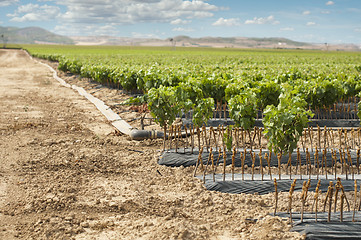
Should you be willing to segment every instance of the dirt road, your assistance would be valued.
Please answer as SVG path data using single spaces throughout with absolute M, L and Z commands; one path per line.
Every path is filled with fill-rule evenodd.
M 222 194 L 205 190 L 201 182 L 192 177 L 193 168 L 167 168 L 157 164 L 161 142 L 157 140 L 131 141 L 125 136 L 117 136 L 113 129 L 95 107 L 71 89 L 60 86 L 53 78 L 48 68 L 33 61 L 23 51 L 11 50 L 0 50 L 0 223 L 0 239 L 276 239 L 300 239 L 299 234 L 288 232 L 289 226 L 286 220 L 267 216 L 272 210 L 274 196 L 242 195 Z

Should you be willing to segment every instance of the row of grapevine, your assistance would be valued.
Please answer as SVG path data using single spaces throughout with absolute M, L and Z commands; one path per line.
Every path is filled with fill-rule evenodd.
M 82 63 L 80 60 L 73 59 L 73 60 L 57 55 L 48 55 L 46 59 L 59 61 L 59 70 L 71 72 L 85 78 L 90 78 L 100 83 L 115 86 L 123 89 L 127 91 L 139 91 L 145 93 L 153 88 L 157 88 L 161 86 L 177 86 L 182 83 L 200 88 L 206 97 L 212 97 L 215 102 L 227 102 L 234 96 L 246 89 L 252 89 L 260 100 L 258 108 L 263 109 L 270 104 L 276 105 L 278 102 L 278 97 L 280 93 L 280 84 L 287 82 L 294 86 L 293 91 L 298 91 L 297 95 L 302 96 L 313 110 L 318 107 L 331 106 L 338 101 L 349 97 L 356 96 L 361 90 L 361 75 L 356 73 L 351 76 L 339 73 L 326 75 L 320 74 L 312 77 L 296 72 L 285 74 L 281 73 L 277 76 L 266 78 L 263 76 L 259 76 L 254 79 L 240 78 L 231 74 L 220 72 L 210 69 L 206 72 L 191 73 L 182 71 L 180 72 L 170 68 L 162 69 L 152 65 L 149 69 L 140 69 L 127 67 L 123 68 L 111 65 Z M 45 57 L 40 55 L 34 55 L 38 57 Z
M 361 57 L 358 53 L 339 56 L 337 54 L 325 55 L 321 53 L 279 52 L 227 52 L 226 57 L 221 55 L 212 53 L 204 56 L 191 53 L 183 54 L 173 54 L 161 51 L 147 55 L 143 55 L 138 52 L 132 55 L 122 54 L 110 54 L 105 57 L 101 54 L 60 54 L 61 51 L 44 54 L 38 49 L 29 49 L 33 56 L 59 62 L 59 70 L 67 71 L 85 78 L 90 78 L 100 83 L 118 87 L 131 92 L 141 92 L 145 95 L 140 100 L 146 101 L 156 121 L 166 130 L 167 126 L 171 125 L 177 116 L 193 110 L 193 124 L 200 126 L 211 117 L 215 103 L 226 103 L 230 112 L 230 116 L 235 122 L 237 126 L 247 129 L 253 127 L 255 119 L 259 110 L 263 111 L 266 134 L 269 138 L 270 147 L 277 152 L 289 152 L 296 148 L 293 143 L 297 141 L 311 114 L 307 109 L 313 109 L 329 107 L 339 101 L 360 94 L 361 88 L 361 76 L 359 64 Z M 288 55 L 291 53 L 301 54 L 302 57 Z

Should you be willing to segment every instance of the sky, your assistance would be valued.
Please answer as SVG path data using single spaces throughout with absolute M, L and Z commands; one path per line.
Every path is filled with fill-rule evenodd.
M 0 26 L 26 27 L 33 26 L 41 27 L 54 33 L 69 36 L 90 36 L 103 35 L 125 37 L 167 38 L 182 35 L 193 37 L 204 37 L 208 36 L 219 37 L 283 37 L 298 41 L 316 43 L 348 43 L 361 44 L 361 0 L 218 0 L 105 0 L 101 1 L 95 0 L 0 0 Z

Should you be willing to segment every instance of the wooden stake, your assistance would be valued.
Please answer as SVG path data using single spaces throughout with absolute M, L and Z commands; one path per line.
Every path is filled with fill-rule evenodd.
M 288 174 L 288 165 L 290 169 L 289 172 L 290 181 L 292 178 L 291 179 L 292 175 L 292 160 L 291 162 L 292 158 L 292 154 L 290 151 L 288 155 L 289 155 L 287 166 L 286 169 L 287 169 L 287 173 L 285 174 Z
M 227 160 L 226 148 L 223 148 L 223 156 L 224 160 L 223 165 L 223 181 L 225 181 L 225 177 L 226 173 L 225 175 L 226 171 L 226 158 Z
M 321 179 L 319 179 L 315 190 L 314 202 L 315 206 L 315 221 L 317 222 L 318 205 L 319 189 L 319 188 L 321 184 Z
M 281 178 L 281 163 L 282 153 L 278 153 L 277 155 L 278 161 L 278 168 L 279 172 L 278 170 L 279 177 L 279 181 Z
M 300 170 L 299 168 L 300 174 L 300 178 L 302 181 L 302 165 L 300 153 L 299 148 L 297 148 L 297 161 L 299 164 Z M 296 165 L 296 175 L 297 173 L 297 163 Z
M 179 126 L 175 126 L 175 131 L 176 145 L 176 151 L 178 154 L 178 149 L 179 135 Z
M 214 127 L 211 127 L 211 131 L 212 131 L 215 144 L 216 148 L 216 151 L 218 151 L 218 144 L 215 131 L 213 128 Z
M 210 148 L 209 154 L 206 166 L 203 173 L 203 181 L 205 184 L 205 177 L 208 166 L 211 161 L 212 156 L 213 152 L 212 154 L 212 148 Z
M 317 131 L 318 135 L 317 133 L 318 139 L 318 148 L 322 149 L 321 148 L 321 131 L 319 126 L 317 124 Z
M 206 145 L 207 153 L 209 149 L 209 147 L 207 139 L 206 126 L 204 125 L 203 124 L 202 129 L 203 134 L 202 134 L 204 138 L 203 142 L 202 140 L 204 146 L 205 145 Z
M 239 148 L 239 129 L 240 128 L 236 127 L 232 130 L 234 130 L 234 136 L 236 148 Z
M 326 180 L 328 179 L 327 164 L 327 153 L 325 148 L 323 151 L 323 159 L 322 159 L 325 169 L 325 176 Z M 322 169 L 322 173 L 323 175 L 323 171 Z M 322 167 L 323 169 L 323 164 Z
M 274 179 L 275 194 L 275 203 L 274 216 L 276 216 L 277 209 L 278 203 L 278 196 L 277 181 L 275 177 Z
M 210 148 L 212 146 L 211 139 L 212 141 L 212 137 L 214 130 L 213 132 L 213 128 L 214 127 L 210 126 L 209 131 L 209 141 L 208 139 Z M 214 141 L 214 145 L 216 145 L 215 140 Z M 216 146 L 216 152 L 218 150 Z
M 307 131 L 305 130 L 304 129 L 303 133 L 300 138 L 301 138 L 301 142 L 302 146 L 304 152 L 305 150 L 305 143 L 306 139 L 305 136 L 307 135 Z M 305 137 L 305 141 L 304 139 Z
M 255 160 L 256 156 L 255 158 L 255 153 L 251 152 L 250 155 L 251 153 L 252 165 L 252 182 L 254 179 L 254 174 Z
M 313 144 L 312 141 L 313 143 L 312 138 L 311 130 L 313 133 L 312 127 L 308 127 L 308 131 L 310 140 L 311 149 L 313 149 Z
M 265 154 L 265 158 L 267 159 L 268 166 L 268 170 L 270 178 L 270 180 L 272 180 L 272 176 L 270 163 L 272 154 L 272 152 L 270 152 L 268 158 Z
M 357 152 L 357 158 L 356 162 L 357 168 L 357 174 L 360 174 L 359 167 L 360 152 L 360 149 L 358 149 Z
M 344 133 L 345 139 L 344 144 L 345 142 L 345 148 L 348 148 L 348 144 L 349 146 L 348 141 L 348 132 L 345 128 Z
M 308 150 L 308 148 L 306 148 L 306 159 L 307 171 L 307 175 L 309 175 L 309 179 L 312 173 L 311 163 L 310 154 Z
M 349 212 L 350 210 L 350 204 L 346 196 L 343 185 L 342 186 L 341 182 L 340 180 L 340 185 L 341 185 L 340 188 L 342 192 L 343 195 L 344 193 L 344 198 L 346 202 L 348 210 Z
M 260 148 L 259 155 L 260 169 L 261 179 L 263 182 L 263 170 L 262 155 L 262 148 Z
M 259 144 L 259 148 L 262 149 L 262 145 L 261 141 L 262 137 L 262 133 L 263 129 L 261 127 L 258 132 L 258 138 Z
M 349 164 L 350 169 L 351 169 L 350 171 L 352 175 L 352 180 L 354 180 L 354 172 L 352 159 L 350 151 L 350 149 L 347 149 L 347 156 Z
M 244 180 L 244 165 L 245 159 L 242 152 L 240 153 L 241 163 L 242 176 L 242 180 Z
M 193 176 L 195 177 L 196 176 L 196 172 L 199 166 L 200 163 L 202 167 L 202 171 L 203 169 L 203 163 L 202 159 L 203 147 L 199 150 L 199 153 L 196 165 Z
M 168 141 L 169 145 L 169 149 L 171 149 L 172 143 L 172 138 L 173 130 L 173 126 L 172 124 L 169 128 Z
M 335 181 L 337 178 L 337 153 L 335 150 L 333 155 L 334 163 L 334 170 L 335 172 L 334 171 L 335 177 Z
M 191 131 L 191 152 L 193 155 L 194 147 L 194 138 L 195 130 L 194 126 L 192 126 Z
M 339 148 L 339 152 L 341 165 L 341 174 L 344 174 L 344 161 L 341 148 Z
M 333 183 L 334 182 L 330 181 L 328 189 L 330 190 L 329 199 L 329 203 L 328 216 L 328 220 L 326 221 L 330 222 L 331 216 L 331 208 L 332 204 L 333 188 Z
M 337 204 L 338 197 L 338 193 L 340 189 L 341 186 L 339 185 L 341 185 L 340 178 L 338 178 L 336 183 L 335 186 L 335 193 L 334 208 L 334 212 L 336 212 Z
M 200 140 L 200 129 L 201 128 L 197 127 L 197 131 L 198 143 L 198 149 L 202 148 L 201 147 Z
M 184 145 L 184 154 L 185 152 L 185 151 L 188 146 L 187 147 L 188 139 L 188 135 L 187 128 L 188 127 L 184 126 L 185 132 L 186 136 L 185 134 Z
M 296 184 L 297 179 L 294 179 L 293 184 L 292 182 L 291 187 L 289 191 L 289 204 L 288 209 L 290 216 L 290 221 L 292 224 L 292 197 Z
M 213 182 L 215 182 L 215 169 L 214 160 L 214 156 L 212 152 L 211 154 L 211 158 L 212 168 Z
M 222 145 L 224 149 L 225 148 L 224 135 L 224 128 L 222 124 L 221 129 L 221 136 L 220 136 L 222 141 Z
M 243 149 L 246 149 L 246 138 L 245 140 L 246 137 L 244 129 L 242 127 L 241 131 L 241 135 L 242 139 Z
M 345 149 L 343 149 L 342 152 L 344 167 L 346 176 L 346 180 L 348 180 L 348 172 L 349 168 L 348 163 L 346 158 Z
M 236 148 L 236 147 L 233 148 L 232 163 L 232 169 L 231 167 L 232 175 L 232 181 L 234 181 L 234 176 L 235 162 Z
M 319 179 L 319 154 L 317 146 L 316 148 L 314 158 L 314 168 L 316 169 L 317 179 Z

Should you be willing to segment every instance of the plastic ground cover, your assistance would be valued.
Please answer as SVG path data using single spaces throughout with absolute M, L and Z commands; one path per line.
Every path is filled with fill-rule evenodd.
M 173 167 L 178 167 L 182 166 L 187 167 L 196 165 L 199 153 L 197 148 L 193 149 L 193 155 L 190 148 L 185 149 L 183 148 L 179 148 L 177 153 L 175 149 L 171 149 L 164 152 L 160 157 L 158 164 Z M 237 149 L 237 153 L 235 157 L 235 166 L 240 167 L 241 165 L 240 152 L 244 152 L 244 149 Z M 223 163 L 223 156 L 219 157 L 219 153 L 215 148 L 212 152 L 213 153 L 215 164 L 219 158 L 219 163 Z M 252 161 L 250 153 L 250 149 L 247 149 L 247 152 L 245 161 L 245 165 L 252 166 Z M 263 149 L 262 152 L 262 166 L 266 167 L 268 164 L 264 157 L 265 153 L 269 154 L 269 149 Z M 276 155 L 272 154 L 270 165 L 271 167 L 278 166 L 278 160 Z M 209 155 L 205 147 L 202 154 L 203 165 L 207 163 Z M 306 164 L 306 152 L 300 149 L 301 164 L 304 165 Z M 297 162 L 297 153 L 298 152 L 294 151 L 291 156 L 291 162 L 292 166 L 295 166 Z M 252 150 L 256 155 L 255 166 L 260 166 L 259 149 Z M 326 154 L 327 160 L 327 166 L 330 167 L 332 163 L 331 159 L 332 159 L 331 151 L 329 149 Z M 350 151 L 353 164 L 356 164 L 357 153 L 353 150 Z M 227 156 L 226 164 L 228 165 L 232 163 L 232 152 L 228 151 Z M 289 158 L 288 154 L 282 156 L 281 164 L 285 164 L 288 162 Z M 315 150 L 309 150 L 310 155 L 311 159 L 311 163 L 314 164 Z M 321 165 L 322 157 L 322 151 L 318 151 L 319 158 L 319 162 Z M 339 160 L 339 154 L 337 150 L 337 157 Z
M 352 218 L 353 212 L 343 212 L 343 222 L 340 222 L 340 212 L 331 212 L 331 221 L 327 223 L 328 214 L 327 212 L 317 213 L 317 223 L 315 220 L 315 213 L 304 213 L 303 218 L 303 223 L 301 223 L 301 213 L 292 213 L 292 218 L 294 225 L 291 231 L 295 231 L 301 234 L 306 234 L 306 239 L 311 240 L 325 240 L 334 239 L 351 240 L 361 239 L 361 217 L 358 211 L 355 215 L 355 222 L 352 222 Z M 276 213 L 277 216 L 286 218 L 289 217 L 289 213 Z
M 269 175 L 264 175 L 264 179 L 262 182 L 260 173 L 253 176 L 254 180 L 250 179 L 252 178 L 251 174 L 244 174 L 244 180 L 242 180 L 242 174 L 234 174 L 234 180 L 232 180 L 232 174 L 227 173 L 224 182 L 223 179 L 223 174 L 215 174 L 215 181 L 213 181 L 213 174 L 203 175 L 196 176 L 203 181 L 206 188 L 211 191 L 217 191 L 225 193 L 239 194 L 243 193 L 250 194 L 256 194 L 262 195 L 274 192 L 274 184 L 273 179 L 277 178 L 278 192 L 288 192 L 290 188 L 294 178 L 297 178 L 295 189 L 295 191 L 302 191 L 302 186 L 304 181 L 308 181 L 309 176 L 303 175 L 301 180 L 299 175 L 293 175 L 291 181 L 288 175 L 281 175 L 281 179 L 278 179 L 278 174 L 272 175 L 272 181 Z M 347 191 L 354 191 L 354 180 L 350 179 L 346 180 L 344 175 L 336 175 L 341 178 L 341 182 L 346 192 Z M 327 192 L 328 187 L 331 180 L 335 185 L 336 181 L 333 176 L 325 180 L 325 176 L 319 176 L 319 179 L 321 179 L 321 185 L 319 189 L 323 192 Z M 310 184 L 309 191 L 314 191 L 318 183 L 317 176 L 312 176 Z M 361 177 L 357 176 L 358 181 L 361 181 Z

